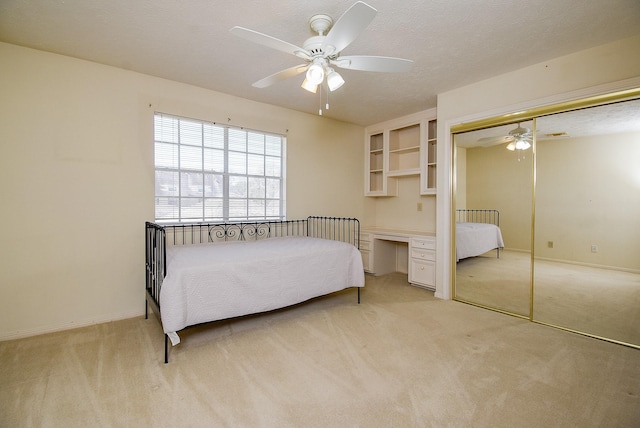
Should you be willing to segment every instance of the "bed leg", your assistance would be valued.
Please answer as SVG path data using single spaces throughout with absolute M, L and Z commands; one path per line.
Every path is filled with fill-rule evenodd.
M 164 347 L 165 345 L 164 356 L 164 363 L 167 364 L 168 362 L 168 336 L 169 335 L 165 334 L 165 341 Z
M 145 298 L 145 319 L 148 319 L 148 302 Z
M 360 287 L 357 287 L 357 301 L 359 305 L 360 303 Z

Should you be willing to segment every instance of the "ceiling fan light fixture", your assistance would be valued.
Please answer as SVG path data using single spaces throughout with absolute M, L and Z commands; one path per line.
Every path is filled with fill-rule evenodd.
M 301 86 L 304 89 L 310 92 L 316 94 L 318 85 L 313 83 L 309 82 L 309 80 L 305 78 Z
M 308 68 L 306 74 L 306 78 L 311 84 L 318 85 L 323 81 L 325 73 L 324 71 L 324 67 L 316 61 Z
M 531 144 L 527 141 L 523 139 L 519 139 L 515 144 L 515 149 L 522 150 L 526 150 L 530 148 L 531 146 Z
M 516 143 L 512 141 L 512 142 L 509 143 L 506 147 L 507 150 L 514 151 L 516 148 Z
M 345 82 L 341 75 L 332 69 L 330 67 L 327 77 L 327 84 L 330 90 L 334 91 L 340 88 Z

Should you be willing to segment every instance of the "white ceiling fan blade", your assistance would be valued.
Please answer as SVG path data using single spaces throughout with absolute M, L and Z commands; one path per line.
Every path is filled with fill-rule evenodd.
M 399 58 L 375 56 L 342 56 L 330 63 L 342 68 L 365 71 L 386 72 L 406 72 L 410 70 L 413 64 L 413 61 Z
M 309 54 L 302 48 L 282 40 L 276 38 L 244 27 L 235 26 L 229 30 L 235 35 L 255 43 L 287 53 L 293 54 L 301 58 L 306 59 L 310 58 Z
M 264 88 L 278 82 L 305 72 L 308 68 L 310 64 L 302 64 L 281 71 L 260 80 L 251 85 L 258 88 Z
M 356 39 L 359 34 L 368 26 L 377 14 L 377 10 L 363 2 L 359 1 L 352 6 L 338 19 L 330 30 L 323 42 L 322 49 L 327 55 L 332 55 L 341 51 L 352 42 Z

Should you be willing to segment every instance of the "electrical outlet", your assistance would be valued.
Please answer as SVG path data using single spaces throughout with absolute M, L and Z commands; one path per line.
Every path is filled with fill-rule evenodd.
M 592 244 L 591 247 L 591 252 L 593 253 L 597 253 L 598 251 L 598 245 L 594 244 Z
M 548 241 L 548 248 L 554 248 L 554 242 L 552 241 Z
M 423 207 L 423 206 L 422 202 L 418 202 L 417 205 L 417 211 L 422 211 Z

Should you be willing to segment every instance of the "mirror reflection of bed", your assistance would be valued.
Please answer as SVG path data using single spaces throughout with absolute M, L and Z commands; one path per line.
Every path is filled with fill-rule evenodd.
M 506 141 L 498 142 L 497 136 L 506 135 L 518 126 L 533 129 L 533 121 L 456 134 L 456 178 L 455 205 L 457 209 L 485 208 L 500 210 L 500 225 L 505 247 L 497 258 L 496 250 L 461 259 L 456 263 L 454 295 L 456 299 L 526 317 L 536 321 L 640 347 L 640 240 L 637 232 L 640 228 L 640 123 L 640 100 L 634 100 L 536 118 L 536 181 L 534 195 L 532 150 L 505 151 Z M 492 135 L 497 144 L 480 147 L 478 142 L 488 142 Z
M 529 279 L 526 275 L 528 271 L 529 256 L 512 251 L 504 252 L 505 245 L 500 226 L 500 214 L 498 210 L 482 209 L 457 209 L 456 214 L 456 231 L 457 299 L 464 300 L 485 305 L 516 314 L 528 315 L 529 307 L 528 301 L 522 298 L 523 286 Z

